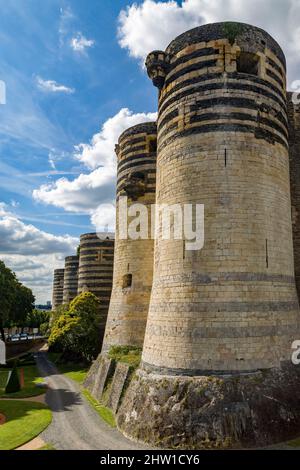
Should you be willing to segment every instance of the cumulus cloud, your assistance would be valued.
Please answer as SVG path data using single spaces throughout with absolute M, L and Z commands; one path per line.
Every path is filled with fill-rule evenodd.
M 184 0 L 180 5 L 174 1 L 164 2 L 160 1 L 146 0 L 140 4 L 133 4 L 120 12 L 118 32 L 119 42 L 122 48 L 126 48 L 131 56 L 143 62 L 149 52 L 156 49 L 164 49 L 176 36 L 189 29 L 202 24 L 220 21 L 240 21 L 256 25 L 268 31 L 282 46 L 287 56 L 291 80 L 299 78 L 300 72 L 300 2 L 296 0 L 266 0 L 262 2 L 258 0 L 221 0 Z
M 60 253 L 72 253 L 76 245 L 78 240 L 68 235 L 62 236 L 58 236 L 42 231 L 30 224 L 26 224 L 19 219 L 12 213 L 8 211 L 4 203 L 0 203 L 0 253 L 28 255 Z
M 45 80 L 38 76 L 36 79 L 37 85 L 39 89 L 45 92 L 54 93 L 62 93 L 71 94 L 75 92 L 75 89 L 73 88 L 68 87 L 64 85 L 60 84 L 53 80 Z
M 55 236 L 51 234 L 40 230 L 30 224 L 26 224 L 15 215 L 9 211 L 7 207 L 4 203 L 0 203 L 0 259 L 15 272 L 20 281 L 32 289 L 35 296 L 38 302 L 45 302 L 51 299 L 53 276 L 53 269 L 63 267 L 65 256 L 74 254 L 79 242 L 77 238 L 68 235 L 62 236 Z
M 102 232 L 106 231 L 113 232 L 115 231 L 115 221 L 116 217 L 115 212 L 115 204 L 111 203 L 102 204 L 97 207 L 93 212 L 91 216 L 91 223 L 95 226 L 96 232 Z
M 89 174 L 80 174 L 76 179 L 61 178 L 51 183 L 42 185 L 37 189 L 33 191 L 33 197 L 36 201 L 63 208 L 69 211 L 78 212 L 85 212 L 91 216 L 91 222 L 96 226 L 97 231 L 101 231 L 107 226 L 111 229 L 114 225 L 114 208 L 112 204 L 115 198 L 116 160 L 114 148 L 119 136 L 125 129 L 141 122 L 152 121 L 156 119 L 157 113 L 134 113 L 127 108 L 123 108 L 114 116 L 106 121 L 99 132 L 94 135 L 89 143 L 82 143 L 76 146 L 75 152 L 76 158 L 86 166 L 92 170 Z
M 127 108 L 122 108 L 116 115 L 106 121 L 103 125 L 99 133 L 96 133 L 92 138 L 90 144 L 82 143 L 76 146 L 76 157 L 89 168 L 93 169 L 100 166 L 109 167 L 115 172 L 115 154 L 114 149 L 120 135 L 127 128 L 146 121 L 155 121 L 157 117 L 157 113 L 134 113 Z
M 73 50 L 80 53 L 85 53 L 86 49 L 92 47 L 95 43 L 95 41 L 91 39 L 87 39 L 81 32 L 78 32 L 76 36 L 71 39 L 70 44 Z
M 66 178 L 60 178 L 56 181 L 48 184 L 44 184 L 37 189 L 33 191 L 33 197 L 36 201 L 62 208 L 69 211 L 90 213 L 97 208 L 101 201 L 107 201 L 113 199 L 114 195 L 115 172 L 112 171 L 111 167 L 101 167 L 87 174 L 82 174 L 73 180 Z

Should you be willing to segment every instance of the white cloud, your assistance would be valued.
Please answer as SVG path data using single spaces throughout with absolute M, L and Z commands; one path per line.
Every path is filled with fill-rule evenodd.
M 148 53 L 156 49 L 164 49 L 172 39 L 182 32 L 195 26 L 202 23 L 204 19 L 200 8 L 191 8 L 189 0 L 185 1 L 181 8 L 175 1 L 163 2 L 156 2 L 152 0 L 145 0 L 141 5 L 134 4 L 121 11 L 119 17 L 119 29 L 118 27 L 119 42 L 122 48 L 127 48 L 131 56 L 143 60 Z M 191 2 L 194 3 L 204 3 L 200 0 L 199 2 Z
M 85 53 L 86 49 L 91 47 L 95 45 L 95 41 L 91 39 L 87 39 L 81 32 L 78 32 L 76 36 L 71 39 L 70 44 L 73 50 L 80 53 Z
M 0 203 L 0 259 L 4 261 L 6 265 L 15 271 L 20 281 L 32 289 L 36 297 L 38 302 L 44 302 L 51 299 L 53 276 L 53 270 L 59 267 L 63 267 L 65 256 L 75 253 L 76 248 L 79 242 L 77 238 L 68 235 L 62 236 L 55 236 L 51 234 L 40 230 L 30 224 L 26 224 L 15 215 L 9 211 L 7 207 L 4 203 Z
M 114 226 L 114 211 L 111 205 L 115 198 L 116 160 L 114 148 L 120 134 L 126 129 L 138 123 L 155 120 L 157 116 L 156 113 L 134 113 L 124 107 L 114 116 L 106 121 L 99 132 L 93 136 L 90 143 L 81 143 L 76 148 L 76 158 L 88 167 L 94 170 L 87 174 L 83 174 L 72 180 L 65 178 L 61 178 L 52 183 L 43 185 L 39 188 L 33 191 L 33 196 L 36 201 L 62 208 L 66 210 L 79 213 L 83 211 L 91 216 L 91 221 L 97 228 L 100 232 L 107 224 L 110 228 Z M 110 210 L 106 205 L 103 211 L 98 208 L 100 204 L 109 204 Z
M 68 235 L 62 236 L 58 236 L 42 231 L 30 224 L 26 224 L 20 220 L 17 216 L 10 212 L 5 204 L 1 202 L 0 205 L 0 253 L 29 255 L 72 252 L 77 243 L 77 239 Z
M 88 174 L 82 174 L 78 177 L 72 180 L 65 178 L 60 178 L 55 182 L 43 185 L 39 188 L 33 191 L 33 197 L 36 201 L 62 208 L 66 210 L 78 213 L 83 211 L 88 214 L 97 208 L 101 201 L 110 201 L 114 196 L 114 191 L 115 173 L 111 167 L 102 167 L 95 170 Z
M 65 8 L 60 8 L 59 25 L 58 29 L 59 39 L 59 44 L 61 48 L 64 45 L 65 39 L 68 33 L 71 24 L 75 17 L 70 7 L 66 6 Z
M 118 30 L 119 42 L 122 48 L 126 48 L 131 56 L 143 62 L 148 53 L 156 49 L 165 49 L 169 42 L 181 33 L 198 25 L 221 21 L 239 21 L 249 23 L 261 27 L 270 33 L 282 46 L 287 57 L 291 81 L 300 78 L 300 0 L 253 0 L 193 0 L 184 0 L 181 5 L 174 1 L 165 2 L 149 0 L 145 0 L 142 4 L 134 4 L 121 11 L 119 18 L 119 26 Z
M 91 216 L 91 223 L 94 225 L 96 232 L 103 232 L 106 230 L 113 232 L 115 231 L 115 222 L 116 217 L 115 212 L 116 212 L 115 205 L 111 203 L 102 204 L 97 207 L 93 212 Z
M 114 149 L 120 135 L 125 129 L 140 123 L 150 121 L 155 121 L 157 117 L 157 113 L 134 113 L 127 108 L 122 108 L 116 115 L 106 121 L 103 125 L 99 133 L 96 133 L 92 138 L 90 144 L 82 143 L 76 147 L 76 157 L 89 168 L 94 169 L 100 166 L 103 166 L 111 169 L 115 174 L 115 154 Z
M 38 76 L 36 79 L 37 85 L 40 90 L 47 92 L 54 93 L 58 93 L 56 92 L 63 93 L 72 94 L 76 91 L 74 90 L 76 89 L 68 87 L 64 85 L 60 84 L 53 80 L 45 80 Z

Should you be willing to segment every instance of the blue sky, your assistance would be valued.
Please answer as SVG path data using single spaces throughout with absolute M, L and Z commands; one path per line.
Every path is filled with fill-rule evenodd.
M 9 2 L 1 0 L 0 37 L 1 43 L 0 76 L 6 82 L 7 94 L 7 105 L 0 107 L 0 174 L 1 200 L 9 205 L 15 205 L 10 209 L 25 221 L 33 221 L 38 228 L 61 235 L 67 232 L 75 236 L 92 228 L 88 215 L 66 213 L 63 209 L 46 207 L 32 198 L 32 190 L 63 175 L 50 174 L 54 170 L 49 161 L 49 155 L 57 171 L 67 172 L 65 176 L 71 177 L 86 172 L 85 166 L 73 158 L 74 145 L 87 141 L 98 131 L 102 123 L 125 106 L 134 111 L 155 109 L 155 92 L 145 74 L 118 44 L 116 33 L 118 14 L 127 2 L 103 0 L 83 2 L 82 0 L 65 1 L 13 0 Z M 37 77 L 53 81 L 73 89 L 73 93 L 43 91 L 37 85 Z M 94 41 L 94 45 L 83 53 L 72 49 L 70 42 L 79 32 Z
M 147 53 L 155 49 L 164 49 L 173 38 L 192 27 L 209 22 L 231 20 L 248 22 L 264 28 L 280 42 L 287 56 L 290 87 L 300 79 L 300 0 L 200 0 L 167 1 L 142 0 L 138 1 L 102 0 L 0 0 L 0 80 L 6 84 L 6 104 L 0 104 L 0 257 L 14 270 L 23 282 L 33 288 L 39 302 L 51 299 L 52 269 L 63 266 L 64 257 L 74 252 L 80 234 L 97 229 L 112 228 L 114 223 L 115 165 L 114 146 L 120 133 L 126 128 L 139 122 L 156 119 L 157 94 L 146 74 L 142 64 Z

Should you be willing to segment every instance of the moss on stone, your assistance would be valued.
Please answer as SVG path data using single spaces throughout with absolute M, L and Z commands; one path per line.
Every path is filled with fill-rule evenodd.
M 232 22 L 225 22 L 223 26 L 223 31 L 224 35 L 228 40 L 231 45 L 233 45 L 236 39 L 236 37 L 242 33 L 242 26 L 240 23 Z

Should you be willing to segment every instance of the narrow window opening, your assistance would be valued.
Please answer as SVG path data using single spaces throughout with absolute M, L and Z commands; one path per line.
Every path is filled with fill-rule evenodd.
M 269 267 L 269 263 L 268 250 L 268 241 L 266 238 L 265 243 L 265 247 L 266 261 L 266 265 L 267 269 Z
M 247 52 L 240 52 L 240 53 L 237 58 L 237 72 L 239 73 L 243 73 L 258 76 L 259 72 L 259 56 L 253 53 Z
M 226 168 L 227 165 L 227 149 L 225 149 L 224 154 L 224 164 Z
M 185 240 L 183 240 L 183 259 L 185 259 L 185 251 L 186 247 L 185 244 Z
M 125 289 L 123 288 L 128 288 L 132 286 L 132 274 L 125 274 L 123 277 L 122 288 Z
M 149 138 L 148 143 L 148 150 L 150 153 L 158 151 L 157 150 L 157 139 L 155 138 Z

